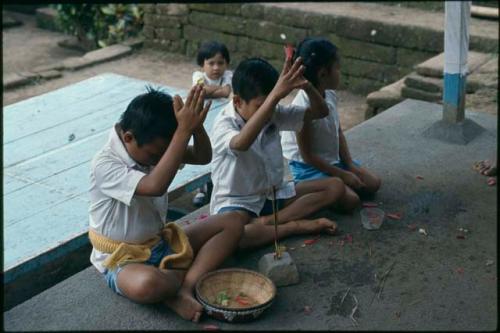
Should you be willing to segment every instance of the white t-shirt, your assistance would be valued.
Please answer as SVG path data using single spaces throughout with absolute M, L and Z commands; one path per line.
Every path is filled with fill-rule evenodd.
M 312 136 L 311 145 L 312 153 L 332 165 L 340 160 L 339 155 L 339 117 L 337 111 L 337 97 L 334 90 L 325 90 L 325 101 L 329 110 L 329 114 L 323 118 L 312 120 Z M 290 131 L 283 131 L 281 134 L 281 141 L 283 148 L 283 153 L 286 159 L 305 163 L 300 153 L 296 137 L 296 132 Z M 309 98 L 305 92 L 301 89 L 292 102 L 292 104 L 306 108 L 310 106 Z
M 204 79 L 203 80 L 206 86 L 207 85 L 226 86 L 227 85 L 232 86 L 232 71 L 226 70 L 225 70 L 223 74 L 219 79 L 213 80 L 209 78 L 208 77 L 205 73 L 200 71 L 196 71 L 193 73 L 192 80 L 192 84 L 193 86 L 197 84 L 200 79 Z
M 129 156 L 114 127 L 113 126 L 106 144 L 94 157 L 91 164 L 90 187 L 89 227 L 99 233 L 113 240 L 136 244 L 143 243 L 157 235 L 164 226 L 168 205 L 167 191 L 163 196 L 155 197 L 134 195 L 137 185 L 141 178 L 151 171 L 151 167 L 141 167 Z M 91 254 L 90 261 L 103 274 L 106 269 L 102 264 L 109 255 L 93 249 Z
M 231 149 L 229 145 L 232 138 L 239 133 L 245 124 L 245 120 L 237 113 L 232 101 L 219 114 L 215 120 L 211 136 L 213 155 L 211 165 L 212 175 L 211 175 L 214 186 L 211 199 L 210 208 L 211 214 L 216 214 L 222 207 L 233 206 L 243 207 L 259 215 L 264 205 L 266 198 L 272 198 L 272 185 L 277 187 L 277 198 L 283 199 L 295 196 L 295 188 L 293 182 L 284 182 L 283 158 L 279 130 L 298 130 L 302 127 L 304 115 L 306 108 L 298 106 L 286 106 L 278 105 L 270 121 L 266 124 L 250 147 L 247 151 L 239 151 Z

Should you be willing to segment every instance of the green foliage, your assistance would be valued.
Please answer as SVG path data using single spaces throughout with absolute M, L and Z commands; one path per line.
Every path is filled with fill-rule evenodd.
M 90 49 L 94 49 L 98 47 L 103 47 L 120 42 L 129 37 L 137 35 L 141 31 L 143 24 L 143 13 L 139 6 L 134 4 L 96 4 L 74 3 L 54 5 L 58 12 L 58 19 L 61 25 L 66 32 L 76 35 L 85 48 Z

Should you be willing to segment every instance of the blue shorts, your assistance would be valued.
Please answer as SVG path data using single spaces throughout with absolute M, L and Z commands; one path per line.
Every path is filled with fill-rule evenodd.
M 254 212 L 245 208 L 237 206 L 225 206 L 227 207 L 222 207 L 217 213 L 217 214 L 221 214 L 226 212 L 235 211 L 243 211 L 247 213 L 251 216 L 255 218 L 258 217 Z M 261 211 L 260 212 L 259 216 L 264 216 L 273 214 L 272 201 L 268 199 L 266 199 L 265 203 Z M 278 211 L 285 207 L 285 199 L 277 199 L 276 202 L 276 206 Z
M 158 266 L 163 258 L 168 255 L 174 253 L 168 244 L 162 239 L 151 249 L 151 257 L 143 264 Z M 117 275 L 123 268 L 126 264 L 118 267 L 112 270 L 106 270 L 104 273 L 104 277 L 109 287 L 114 291 L 120 295 L 124 296 L 120 289 L 118 288 L 117 281 Z
M 331 177 L 331 175 L 325 173 L 307 164 L 300 162 L 291 160 L 288 164 L 290 172 L 292 175 L 295 183 L 300 183 L 298 182 L 309 180 L 313 180 L 327 178 Z M 334 164 L 334 166 L 338 167 L 347 171 L 347 167 L 345 163 L 341 161 Z M 353 164 L 358 167 L 361 166 L 360 162 L 356 160 L 353 160 Z

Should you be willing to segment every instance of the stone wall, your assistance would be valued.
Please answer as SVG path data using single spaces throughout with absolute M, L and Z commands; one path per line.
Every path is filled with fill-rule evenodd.
M 236 3 L 214 4 L 191 4 L 143 4 L 145 46 L 184 54 L 194 59 L 200 43 L 207 40 L 217 40 L 226 44 L 230 52 L 232 67 L 245 57 L 258 56 L 265 58 L 277 68 L 281 68 L 283 60 L 283 41 L 280 36 L 284 34 L 288 41 L 296 42 L 307 36 L 325 36 L 331 40 L 339 47 L 341 55 L 342 87 L 361 94 L 367 94 L 399 79 L 413 70 L 413 66 L 443 51 L 443 33 L 430 29 L 402 26 L 397 29 L 383 22 L 365 21 L 351 17 L 326 15 L 322 14 L 268 6 L 257 3 Z M 471 48 L 483 48 L 482 40 L 471 40 Z

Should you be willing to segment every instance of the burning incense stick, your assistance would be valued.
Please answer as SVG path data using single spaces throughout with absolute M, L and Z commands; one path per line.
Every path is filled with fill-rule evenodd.
M 278 242 L 277 220 L 277 216 L 276 197 L 276 190 L 274 185 L 272 188 L 273 195 L 272 202 L 273 214 L 274 218 L 275 236 L 275 258 L 280 259 L 281 257 L 281 253 L 280 248 Z

